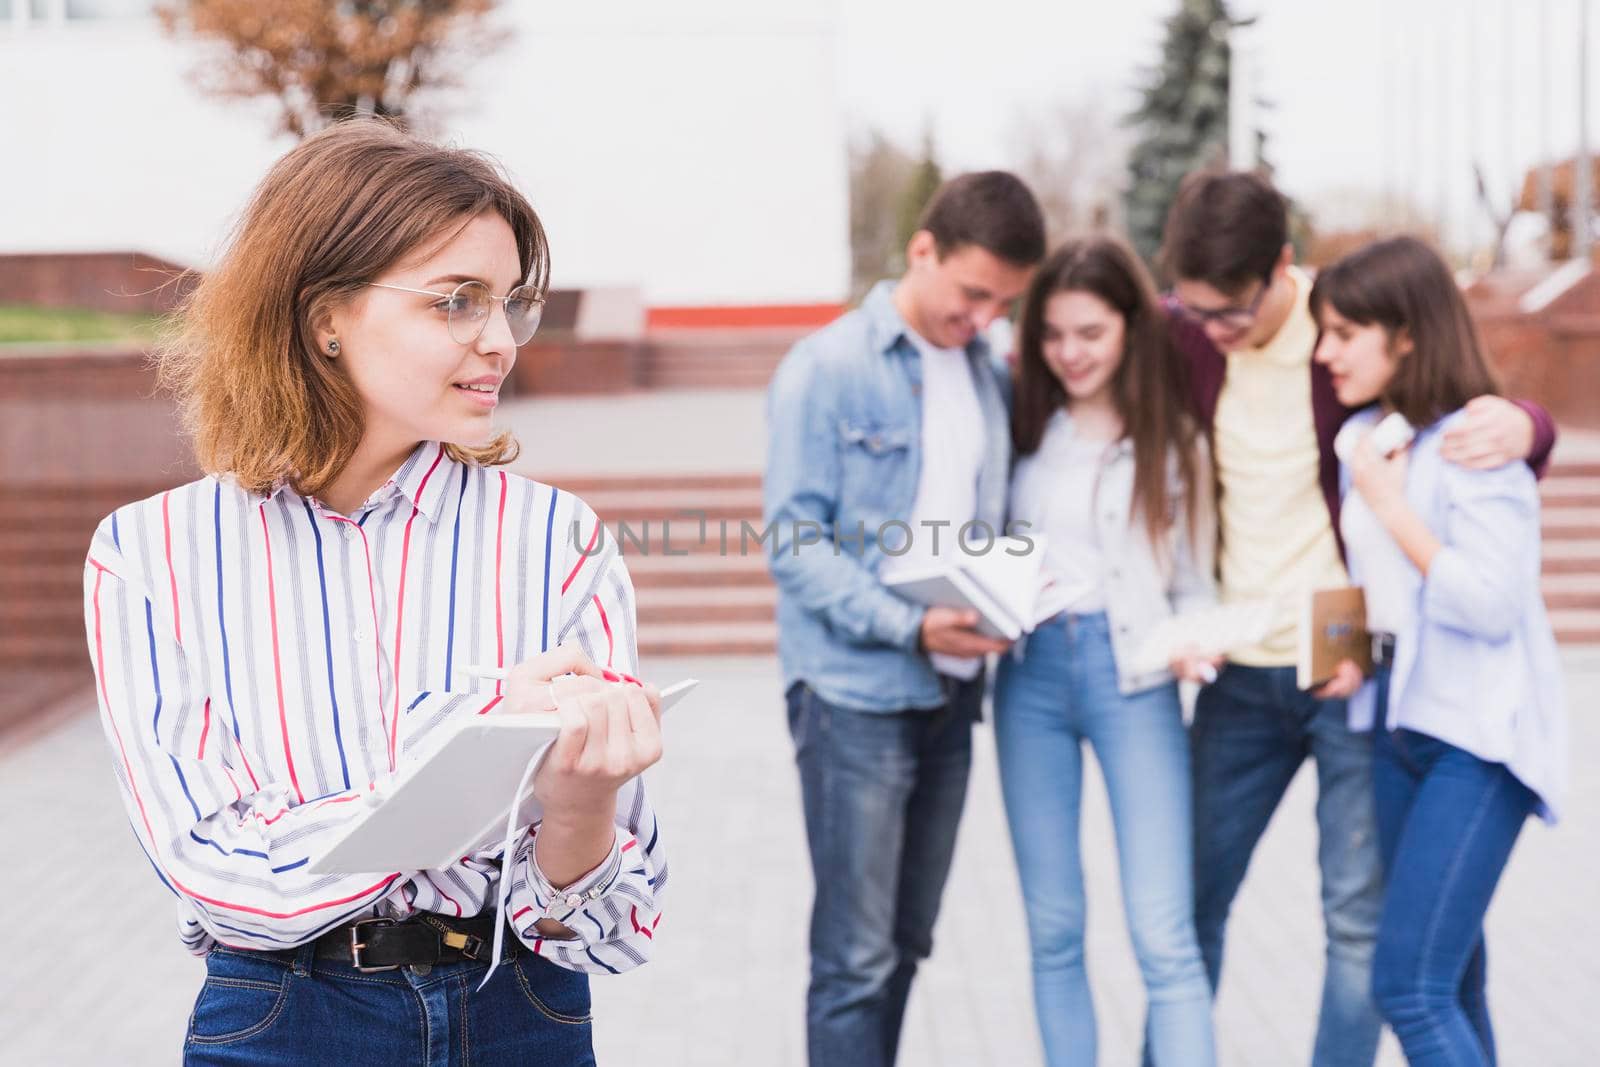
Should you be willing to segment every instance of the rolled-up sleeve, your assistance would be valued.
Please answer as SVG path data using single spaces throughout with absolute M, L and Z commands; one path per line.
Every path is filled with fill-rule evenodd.
M 634 778 L 617 793 L 614 840 L 606 859 L 570 885 L 554 887 L 539 869 L 533 850 L 539 827 L 537 822 L 516 850 L 507 908 L 513 928 L 532 951 L 567 969 L 589 973 L 619 973 L 647 962 L 662 912 L 661 900 L 669 874 L 660 830 L 642 778 Z M 622 674 L 637 675 L 636 615 L 633 586 L 615 540 L 598 531 L 599 519 L 587 506 L 579 506 L 575 542 L 592 547 L 585 553 L 574 552 L 561 602 L 567 618 L 559 629 L 559 642 L 575 641 L 592 660 Z M 542 935 L 535 924 L 544 917 L 558 921 L 574 936 L 557 939 Z

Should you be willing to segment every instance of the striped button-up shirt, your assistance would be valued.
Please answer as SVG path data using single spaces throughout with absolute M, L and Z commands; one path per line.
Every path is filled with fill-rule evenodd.
M 493 712 L 502 684 L 468 678 L 466 664 L 510 666 L 561 643 L 576 642 L 597 663 L 636 673 L 635 610 L 632 585 L 613 540 L 602 535 L 595 513 L 572 494 L 503 471 L 458 464 L 437 443 L 426 442 L 351 516 L 339 514 L 285 486 L 263 496 L 211 476 L 119 509 L 102 522 L 92 542 L 85 570 L 86 625 L 102 719 L 132 827 L 156 874 L 178 899 L 181 939 L 196 954 L 216 943 L 273 950 L 301 944 L 352 918 L 433 912 L 451 918 L 493 908 L 502 868 L 499 850 L 469 855 L 446 869 L 366 875 L 312 874 L 307 865 L 365 805 L 355 802 L 389 776 L 412 749 L 449 718 Z M 530 831 L 514 852 L 507 915 L 529 948 L 573 970 L 614 973 L 645 961 L 668 869 L 641 779 L 618 794 L 615 843 L 609 858 L 568 890 L 587 897 L 577 910 L 541 896 Z M 541 939 L 533 923 L 548 914 L 575 932 L 576 939 Z

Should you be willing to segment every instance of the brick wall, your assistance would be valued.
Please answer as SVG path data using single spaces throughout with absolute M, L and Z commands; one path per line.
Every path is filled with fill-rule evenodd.
M 159 258 L 135 252 L 0 254 L 0 304 L 19 304 L 63 308 L 78 308 L 106 312 L 162 314 L 171 310 L 186 289 L 186 283 L 178 280 L 185 268 Z

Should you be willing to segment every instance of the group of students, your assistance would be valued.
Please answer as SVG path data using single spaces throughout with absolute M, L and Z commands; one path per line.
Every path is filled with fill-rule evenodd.
M 1211 1003 L 1221 974 L 1225 923 L 1256 843 L 1305 758 L 1317 764 L 1319 857 L 1327 946 L 1314 1067 L 1371 1066 L 1385 1020 L 1414 1064 L 1493 1064 L 1496 1050 L 1486 1002 L 1485 910 L 1527 815 L 1555 821 L 1565 789 L 1565 729 L 1560 667 L 1540 595 L 1537 477 L 1555 442 L 1551 418 L 1535 404 L 1499 398 L 1459 288 L 1439 254 L 1410 236 L 1375 242 L 1312 276 L 1295 265 L 1284 198 L 1258 173 L 1207 171 L 1184 180 L 1167 219 L 1160 264 L 1173 283 L 1164 297 L 1126 244 L 1107 234 L 1075 238 L 1048 254 L 1040 210 L 1025 185 L 1004 171 L 966 174 L 937 191 L 908 246 L 903 277 L 877 285 L 858 308 L 795 345 L 771 382 L 765 504 L 779 604 L 779 647 L 814 881 L 806 1023 L 810 1061 L 819 1067 L 892 1064 L 913 973 L 928 953 L 963 805 L 988 656 L 997 656 L 992 705 L 1001 783 L 1026 912 L 1037 1022 L 1049 1064 L 1095 1063 L 1095 1024 L 1083 951 L 1086 920 L 1079 829 L 1085 741 L 1093 749 L 1109 794 L 1126 916 L 1148 997 L 1145 1062 L 1164 1067 L 1215 1063 Z M 902 568 L 940 553 L 898 537 L 973 523 L 1041 533 L 1045 571 L 1088 578 L 1075 601 L 1014 644 L 982 635 L 973 612 L 912 604 L 885 582 Z M 1370 678 L 1348 661 L 1319 689 L 1296 687 L 1296 614 L 1306 592 L 1353 583 L 1365 588 L 1374 664 Z M 1273 601 L 1268 635 L 1223 657 L 1179 648 L 1165 671 L 1141 669 L 1132 653 L 1161 620 L 1218 602 Z M 1370 431 L 1391 411 L 1415 428 L 1409 445 L 1381 449 Z M 985 331 L 1019 304 L 1015 354 L 991 352 Z M 998 903 L 964 901 L 964 920 L 986 923 Z M 1201 685 L 1187 728 L 1177 682 Z

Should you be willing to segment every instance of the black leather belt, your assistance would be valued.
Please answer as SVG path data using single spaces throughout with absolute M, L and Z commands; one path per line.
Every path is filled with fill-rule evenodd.
M 488 960 L 492 951 L 495 923 L 494 915 L 447 921 L 433 914 L 423 914 L 403 921 L 385 918 L 364 919 L 337 927 L 317 939 L 314 952 L 317 958 L 345 963 L 364 973 L 388 971 L 404 966 L 429 966 L 469 960 Z M 518 939 L 508 931 L 502 950 L 503 959 L 514 958 Z
M 1374 632 L 1370 634 L 1371 640 L 1371 658 L 1374 667 L 1386 667 L 1393 665 L 1395 650 L 1395 634 L 1383 632 Z

